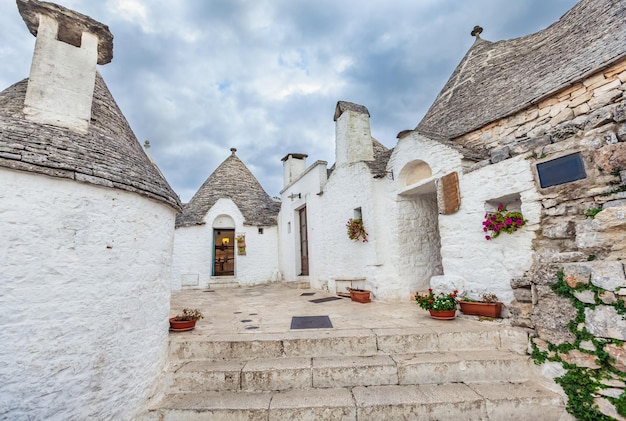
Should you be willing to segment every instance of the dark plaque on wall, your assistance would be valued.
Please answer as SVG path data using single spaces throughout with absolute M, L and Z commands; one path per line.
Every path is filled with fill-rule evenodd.
M 583 179 L 587 177 L 582 158 L 579 152 L 537 164 L 537 171 L 539 178 L 541 188 L 544 188 Z

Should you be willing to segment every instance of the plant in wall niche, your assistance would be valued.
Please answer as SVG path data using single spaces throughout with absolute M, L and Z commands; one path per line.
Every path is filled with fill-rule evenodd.
M 505 205 L 501 203 L 495 212 L 491 213 L 486 213 L 482 224 L 483 226 L 483 231 L 488 234 L 485 237 L 486 240 L 490 240 L 499 236 L 503 232 L 511 234 L 526 224 L 527 220 L 525 220 L 521 212 L 513 211 L 508 211 Z
M 362 218 L 350 218 L 346 224 L 348 237 L 352 240 L 362 240 L 362 242 L 367 242 L 368 233 L 365 231 Z

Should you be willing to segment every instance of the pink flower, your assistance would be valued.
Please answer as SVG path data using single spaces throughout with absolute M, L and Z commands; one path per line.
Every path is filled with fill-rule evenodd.
M 490 240 L 492 238 L 488 235 L 486 235 L 485 238 L 486 240 Z

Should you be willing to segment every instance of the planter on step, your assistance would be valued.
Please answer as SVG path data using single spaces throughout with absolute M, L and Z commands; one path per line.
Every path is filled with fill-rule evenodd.
M 371 291 L 367 290 L 350 289 L 350 294 L 351 300 L 356 302 L 363 303 L 369 303 L 371 300 L 370 295 Z
M 463 301 L 459 301 L 460 307 L 462 312 L 467 315 L 474 315 L 493 318 L 499 318 L 502 308 L 502 303 L 500 302 L 491 303 L 481 302 Z
M 174 317 L 169 319 L 170 326 L 170 330 L 175 331 L 186 331 L 194 329 L 196 324 L 196 320 L 175 320 L 176 318 Z
M 434 310 L 429 310 L 429 311 L 431 318 L 439 320 L 450 320 L 455 319 L 456 315 L 456 309 L 454 310 L 442 310 L 438 311 Z

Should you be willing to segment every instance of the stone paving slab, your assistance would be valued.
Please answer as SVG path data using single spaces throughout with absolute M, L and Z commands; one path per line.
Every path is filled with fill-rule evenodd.
M 184 308 L 199 308 L 206 317 L 199 321 L 194 331 L 173 333 L 169 336 L 175 341 L 178 337 L 237 335 L 279 334 L 294 333 L 290 328 L 292 316 L 329 316 L 333 325 L 333 329 L 308 329 L 303 335 L 307 336 L 313 331 L 334 331 L 364 328 L 373 330 L 378 334 L 377 329 L 397 329 L 401 330 L 417 328 L 439 332 L 448 330 L 454 332 L 484 329 L 491 325 L 495 329 L 508 324 L 507 320 L 479 321 L 473 317 L 460 317 L 452 321 L 431 320 L 427 311 L 421 310 L 414 301 L 398 302 L 383 302 L 375 301 L 365 304 L 353 302 L 348 298 L 320 303 L 310 303 L 311 299 L 335 296 L 327 292 L 312 290 L 293 289 L 278 283 L 266 285 L 219 290 L 208 292 L 201 290 L 176 291 L 172 293 L 170 316 L 174 316 Z M 304 292 L 315 293 L 311 296 L 300 296 Z

